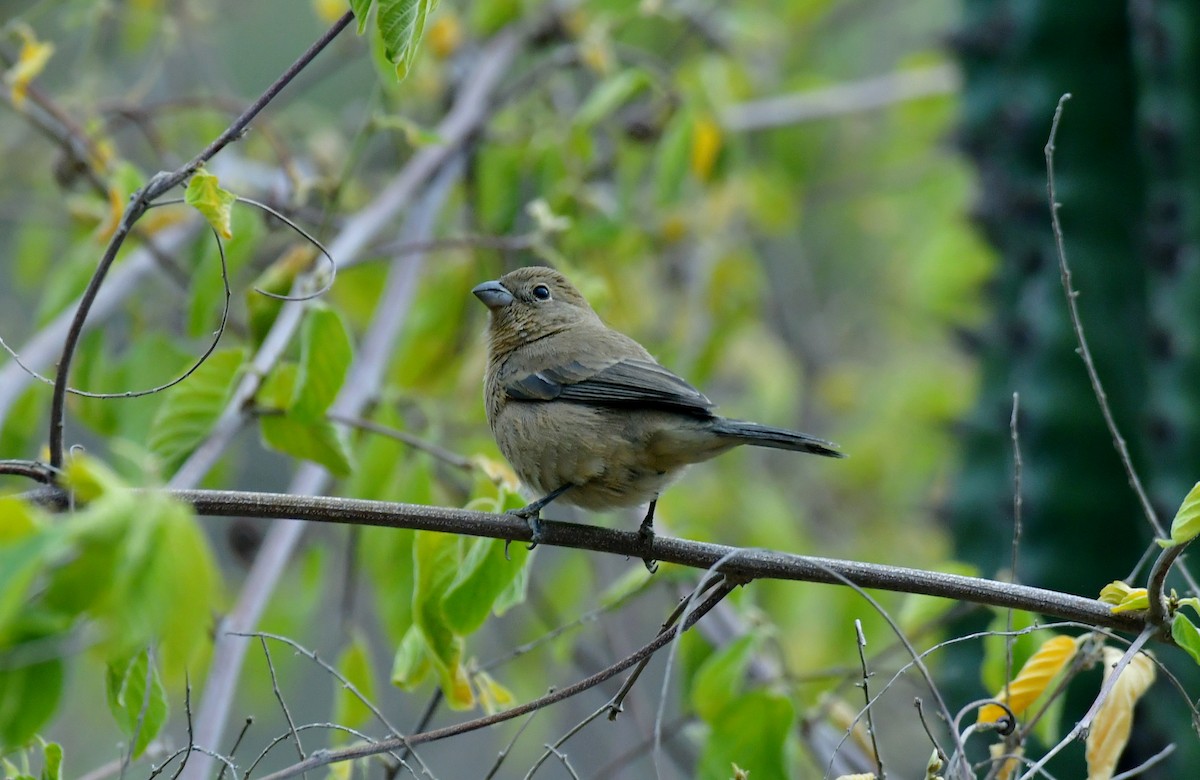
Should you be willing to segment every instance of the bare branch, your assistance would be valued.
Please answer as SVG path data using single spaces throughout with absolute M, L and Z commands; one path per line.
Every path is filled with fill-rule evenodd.
M 960 87 L 960 77 L 956 68 L 949 64 L 901 71 L 858 81 L 839 84 L 789 95 L 765 98 L 731 106 L 722 113 L 722 124 L 731 132 L 753 131 L 881 109 L 901 102 L 953 93 Z
M 1168 536 L 1155 512 L 1134 465 L 1127 445 L 1115 421 L 1088 345 L 1077 306 L 1078 291 L 1073 288 L 1071 272 L 1067 258 L 1064 236 L 1058 214 L 1060 206 L 1057 200 L 1054 160 L 1055 142 L 1065 103 L 1071 98 L 1070 93 L 1064 93 L 1059 100 L 1054 114 L 1048 139 L 1044 149 L 1047 174 L 1047 193 L 1051 217 L 1051 223 L 1056 245 L 1061 281 L 1067 301 L 1068 311 L 1078 346 L 1077 351 L 1083 362 L 1104 420 L 1126 473 L 1130 485 L 1136 494 L 1146 520 L 1160 539 Z M 1200 593 L 1200 587 L 1185 569 L 1180 570 L 1193 593 Z

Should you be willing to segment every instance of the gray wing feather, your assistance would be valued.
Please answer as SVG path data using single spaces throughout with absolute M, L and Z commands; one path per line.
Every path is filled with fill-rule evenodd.
M 641 359 L 624 359 L 597 366 L 590 366 L 577 361 L 509 378 L 504 384 L 508 396 L 514 400 L 546 401 L 555 399 L 604 406 L 640 406 L 682 412 L 699 416 L 709 416 L 714 404 L 698 390 L 679 377 L 655 362 Z

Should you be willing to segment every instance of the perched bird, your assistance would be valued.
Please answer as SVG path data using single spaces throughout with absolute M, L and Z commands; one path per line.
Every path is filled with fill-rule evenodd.
M 649 505 L 639 531 L 648 551 L 653 540 L 653 514 L 660 494 L 688 465 L 704 461 L 740 445 L 753 445 L 843 458 L 832 444 L 802 433 L 721 417 L 713 412 L 714 405 L 705 395 L 661 365 L 635 340 L 606 326 L 584 298 L 561 273 L 545 266 L 523 267 L 471 290 L 489 308 L 488 355 L 484 392 L 487 417 L 498 446 L 524 484 L 541 497 L 514 513 L 528 521 L 534 546 L 541 540 L 540 510 L 555 499 L 592 510 Z M 648 552 L 644 562 L 654 571 Z

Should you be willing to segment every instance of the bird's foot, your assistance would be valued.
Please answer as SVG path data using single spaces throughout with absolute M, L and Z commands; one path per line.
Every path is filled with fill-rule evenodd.
M 653 559 L 652 551 L 655 534 L 652 521 L 652 516 L 647 516 L 640 526 L 638 532 L 639 540 L 644 552 L 642 560 L 648 571 L 653 574 L 658 570 L 658 562 Z
M 509 514 L 525 520 L 531 532 L 531 542 L 526 549 L 533 550 L 542 542 L 542 525 L 539 512 L 544 504 L 540 502 L 535 502 L 519 509 L 509 510 Z M 512 540 L 505 540 L 505 558 L 509 559 L 509 546 Z

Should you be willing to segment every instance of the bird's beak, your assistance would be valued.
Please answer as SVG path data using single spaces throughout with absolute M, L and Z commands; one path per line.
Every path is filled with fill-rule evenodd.
M 473 288 L 472 293 L 478 298 L 491 310 L 499 309 L 512 303 L 514 299 L 513 294 L 499 282 L 494 280 L 482 283 Z

